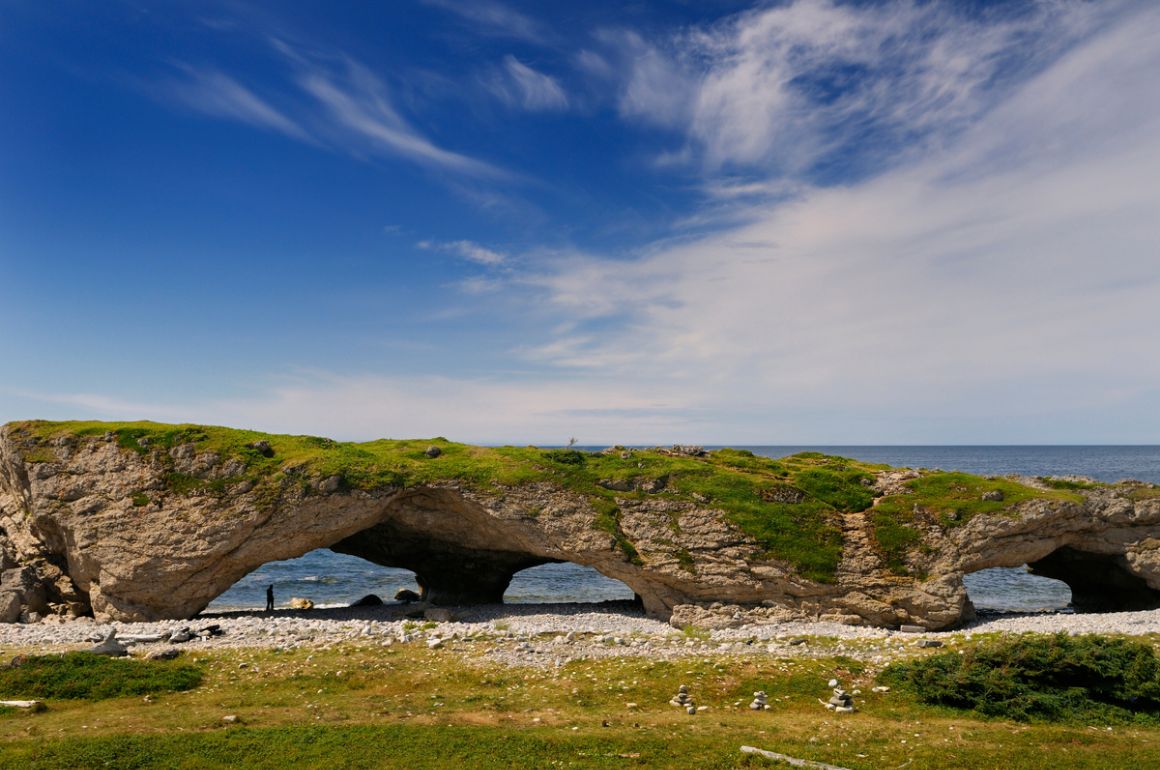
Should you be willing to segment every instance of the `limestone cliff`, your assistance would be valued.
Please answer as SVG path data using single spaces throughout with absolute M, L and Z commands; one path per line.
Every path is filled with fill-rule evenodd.
M 1105 485 L 1082 481 L 986 479 L 963 474 L 899 470 L 810 453 L 775 461 L 735 450 L 612 450 L 594 454 L 563 450 L 471 447 L 442 440 L 351 443 L 191 425 L 25 422 L 0 427 L 0 621 L 53 613 L 125 620 L 191 616 L 260 564 L 325 547 L 415 571 L 430 602 L 449 604 L 500 601 L 513 573 L 536 564 L 570 560 L 629 584 L 652 614 L 668 616 L 676 606 L 721 602 L 759 608 L 770 616 L 825 616 L 852 622 L 944 628 L 974 614 L 962 584 L 963 574 L 987 567 L 1024 565 L 1071 583 L 1077 604 L 1098 608 L 1156 606 L 1160 587 L 1160 489 L 1137 483 Z

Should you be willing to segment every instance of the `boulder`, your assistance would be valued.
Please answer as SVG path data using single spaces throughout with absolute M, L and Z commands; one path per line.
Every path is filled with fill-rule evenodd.
M 175 659 L 181 655 L 181 651 L 175 648 L 166 648 L 166 649 L 155 651 L 148 654 L 147 658 L 151 660 L 171 660 Z
M 195 638 L 195 635 L 189 627 L 185 627 L 169 634 L 168 642 L 172 644 L 178 644 L 188 642 Z
M 273 457 L 275 453 L 270 443 L 264 440 L 259 440 L 246 445 L 250 448 L 253 449 L 263 456 L 268 458 Z
M 397 591 L 394 597 L 395 600 L 406 604 L 409 603 L 421 601 L 421 595 L 409 589 L 404 588 Z
M 351 607 L 361 607 L 382 606 L 384 603 L 380 597 L 372 593 L 361 598 L 350 604 Z
M 10 623 L 17 622 L 20 618 L 23 607 L 22 594 L 18 592 L 5 590 L 0 590 L 0 622 L 5 623 Z

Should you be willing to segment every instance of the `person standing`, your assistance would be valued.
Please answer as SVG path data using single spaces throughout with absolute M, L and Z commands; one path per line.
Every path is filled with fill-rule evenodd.
M 274 610 L 274 597 L 273 586 L 272 584 L 267 587 L 266 592 L 266 611 L 270 612 Z

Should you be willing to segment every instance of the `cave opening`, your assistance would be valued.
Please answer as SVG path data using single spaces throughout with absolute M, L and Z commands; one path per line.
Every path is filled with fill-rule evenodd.
M 515 574 L 503 596 L 504 603 L 512 604 L 551 603 L 596 603 L 608 601 L 632 601 L 635 597 L 634 590 L 621 581 L 606 576 L 593 568 L 569 562 L 550 562 L 521 570 Z
M 1079 612 L 1111 612 L 1145 610 L 1160 608 L 1160 591 L 1150 588 L 1144 579 L 1132 573 L 1126 558 L 1121 554 L 1101 554 L 1064 546 L 1027 566 L 1031 574 L 1062 581 L 1068 585 L 1072 594 L 1072 606 Z
M 397 590 L 406 589 L 419 593 L 420 589 L 415 573 L 407 569 L 383 566 L 356 556 L 336 552 L 326 548 L 319 548 L 296 558 L 267 562 L 243 577 L 211 602 L 207 608 L 209 612 L 236 610 L 259 610 L 265 607 L 267 586 L 274 585 L 275 607 L 283 608 L 295 597 L 307 598 L 317 606 L 347 606 L 372 593 L 387 602 L 393 601 Z

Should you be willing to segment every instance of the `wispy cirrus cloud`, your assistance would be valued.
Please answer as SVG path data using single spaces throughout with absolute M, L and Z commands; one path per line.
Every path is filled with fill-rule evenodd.
M 511 55 L 506 55 L 502 66 L 487 82 L 488 89 L 502 101 L 511 106 L 517 106 L 532 112 L 553 111 L 563 111 L 569 107 L 569 98 L 558 81 L 554 78 L 533 68 Z
M 164 90 L 168 96 L 186 107 L 211 116 L 235 120 L 260 128 L 277 132 L 300 141 L 314 141 L 309 133 L 296 122 L 232 77 L 214 69 L 197 69 L 187 65 L 178 65 L 185 75 L 184 79 L 169 81 Z
M 164 99 L 212 116 L 280 133 L 293 139 L 361 157 L 373 155 L 399 158 L 422 166 L 474 178 L 511 179 L 515 176 L 491 163 L 442 147 L 429 138 L 400 112 L 385 81 L 359 62 L 342 54 L 324 55 L 308 54 L 279 39 L 268 41 L 285 65 L 284 79 L 247 85 L 217 68 L 178 64 L 183 77 L 165 80 L 151 89 Z
M 504 4 L 490 0 L 422 0 L 426 5 L 446 11 L 469 23 L 472 30 L 485 35 L 510 38 L 541 45 L 550 42 L 553 36 L 544 24 Z
M 507 176 L 506 172 L 486 162 L 440 147 L 423 135 L 401 116 L 392 103 L 385 84 L 366 68 L 347 58 L 343 70 L 337 73 L 315 65 L 303 66 L 295 79 L 299 87 L 325 109 L 326 120 L 319 122 L 318 130 L 349 149 L 353 140 L 355 144 L 373 152 L 400 156 L 419 164 L 457 172 L 472 176 L 497 177 Z
M 421 249 L 438 251 L 455 255 L 474 263 L 490 267 L 499 266 L 507 261 L 508 256 L 504 253 L 491 249 L 469 240 L 461 240 L 444 242 L 438 241 L 425 240 L 417 242 L 416 246 Z

